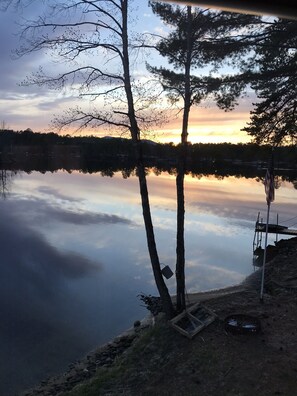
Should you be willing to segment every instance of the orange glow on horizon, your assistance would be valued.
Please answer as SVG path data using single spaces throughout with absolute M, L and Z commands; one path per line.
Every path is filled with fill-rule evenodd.
M 191 109 L 188 133 L 188 140 L 192 143 L 222 143 L 226 142 L 235 144 L 240 143 L 247 143 L 251 141 L 251 137 L 241 129 L 246 126 L 250 117 L 251 103 L 247 100 L 241 100 L 241 104 L 232 111 L 225 112 L 213 106 L 206 107 L 194 107 Z M 168 118 L 171 120 L 163 126 L 143 133 L 142 138 L 147 139 L 161 143 L 167 143 L 171 142 L 177 145 L 181 140 L 182 112 L 177 116 L 172 115 L 172 110 L 168 110 Z M 109 136 L 130 138 L 128 131 L 125 133 L 117 131 L 110 127 L 107 128 L 92 128 L 83 130 L 78 132 L 73 129 L 67 129 L 61 132 L 62 135 L 79 136 L 91 136 L 102 137 Z M 49 128 L 43 132 L 50 132 Z M 36 126 L 32 129 L 37 131 Z
M 190 120 L 188 132 L 188 140 L 192 143 L 221 143 L 225 142 L 234 143 L 246 143 L 251 141 L 251 137 L 241 130 L 247 123 L 250 116 L 248 110 L 237 108 L 230 112 L 226 112 L 213 108 L 201 108 L 193 108 L 190 114 Z M 157 139 L 156 140 L 162 143 L 171 142 L 178 144 L 181 140 L 181 128 L 182 122 L 181 117 L 172 120 L 161 129 L 156 132 Z

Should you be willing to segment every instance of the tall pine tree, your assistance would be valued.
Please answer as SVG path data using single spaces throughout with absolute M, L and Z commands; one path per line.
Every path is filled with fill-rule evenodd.
M 222 37 L 231 36 L 235 32 L 242 30 L 246 36 L 253 27 L 261 22 L 259 17 L 231 13 L 212 11 L 190 6 L 177 6 L 156 2 L 150 2 L 153 12 L 159 16 L 165 24 L 169 25 L 171 30 L 168 36 L 161 39 L 157 45 L 157 49 L 161 55 L 167 58 L 170 68 L 147 67 L 151 72 L 158 76 L 171 103 L 180 104 L 183 114 L 182 120 L 180 154 L 178 161 L 176 182 L 177 198 L 177 226 L 176 249 L 176 273 L 177 311 L 185 310 L 185 254 L 184 231 L 185 208 L 184 185 L 188 139 L 188 131 L 191 107 L 199 104 L 208 97 L 212 98 L 220 108 L 227 110 L 232 109 L 236 99 L 245 85 L 245 81 L 228 77 L 215 77 L 203 74 L 203 69 L 212 65 L 216 71 L 221 66 L 226 58 L 231 58 L 236 53 L 246 51 L 243 46 L 236 44 L 237 36 L 222 49 L 217 43 Z
M 254 46 L 255 54 L 245 65 L 247 80 L 251 79 L 251 86 L 255 90 L 260 101 L 256 103 L 248 126 L 243 129 L 258 143 L 270 143 L 274 145 L 278 145 L 282 143 L 296 143 L 297 135 L 297 21 L 284 20 L 278 19 L 268 24 L 261 39 L 255 41 Z

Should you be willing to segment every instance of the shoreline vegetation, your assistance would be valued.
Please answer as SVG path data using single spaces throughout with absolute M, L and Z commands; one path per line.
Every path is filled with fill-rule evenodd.
M 136 174 L 136 161 L 128 148 L 133 144 L 127 139 L 117 138 L 105 138 L 81 137 L 79 138 L 64 138 L 72 143 L 72 139 L 77 139 L 82 142 L 77 145 L 63 143 L 59 144 L 38 142 L 12 141 L 10 145 L 8 140 L 0 138 L 0 166 L 2 174 L 1 179 L 4 189 L 6 189 L 10 171 L 12 176 L 21 171 L 26 173 L 37 172 L 41 173 L 63 171 L 70 173 L 76 171 L 89 174 L 100 173 L 101 176 L 111 177 L 120 172 L 125 179 Z M 255 178 L 260 181 L 264 180 L 267 167 L 267 160 L 270 156 L 271 146 L 260 146 L 253 144 L 225 144 L 198 144 L 190 145 L 189 155 L 186 162 L 185 174 L 198 179 L 206 175 L 212 175 L 216 178 L 220 179 L 231 176 L 250 178 Z M 146 175 L 153 173 L 158 176 L 164 171 L 172 175 L 177 175 L 177 159 L 179 147 L 168 144 L 159 144 L 152 142 L 144 141 L 144 163 Z M 275 178 L 277 186 L 283 181 L 292 182 L 297 189 L 297 152 L 295 146 L 276 147 L 275 158 Z M 30 136 L 36 133 L 30 132 Z M 84 144 L 84 138 L 88 143 Z
M 38 170 L 43 171 L 47 170 L 52 171 L 63 169 L 70 171 L 76 169 L 82 169 L 87 172 L 95 172 L 102 169 L 108 174 L 125 167 L 128 178 L 136 164 L 133 142 L 129 139 L 117 137 L 107 137 L 81 136 L 75 137 L 67 135 L 62 136 L 54 133 L 38 133 L 28 129 L 24 131 L 2 130 L 0 132 L 0 167 L 15 170 L 23 169 L 27 171 Z M 254 143 L 239 144 L 223 143 L 188 143 L 186 165 L 186 171 L 192 173 L 203 171 L 224 173 L 228 172 L 243 173 L 253 176 L 264 173 L 267 166 L 267 161 L 270 157 L 271 145 L 258 145 Z M 170 143 L 157 143 L 150 140 L 142 140 L 142 149 L 145 162 L 145 166 L 171 172 L 176 168 L 181 146 Z M 277 174 L 285 176 L 291 171 L 297 171 L 297 153 L 295 144 L 275 148 L 275 168 Z
M 190 340 L 175 331 L 160 313 L 155 319 L 150 316 L 110 342 L 91 352 L 80 361 L 70 365 L 68 372 L 44 381 L 37 387 L 20 394 L 24 396 L 42 395 L 46 396 L 145 395 L 184 395 L 249 396 L 255 392 L 262 395 L 295 395 L 297 390 L 296 372 L 297 344 L 296 334 L 297 318 L 297 237 L 276 242 L 277 254 L 266 266 L 264 303 L 260 302 L 259 294 L 261 270 L 254 272 L 240 284 L 232 287 L 202 293 L 190 294 L 188 302 L 189 306 L 199 301 L 218 316 L 216 320 Z M 261 332 L 256 335 L 232 335 L 224 329 L 224 317 L 235 313 L 242 313 L 257 317 L 261 323 Z

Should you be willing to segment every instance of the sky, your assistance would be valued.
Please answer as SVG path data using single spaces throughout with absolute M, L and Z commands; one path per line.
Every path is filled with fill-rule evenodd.
M 21 82 L 33 72 L 38 70 L 39 66 L 51 71 L 60 66 L 53 62 L 49 55 L 39 52 L 34 52 L 29 55 L 17 58 L 14 53 L 15 49 L 19 48 L 20 44 L 19 26 L 25 18 L 32 19 L 42 12 L 43 2 L 32 1 L 30 6 L 18 11 L 11 7 L 6 12 L 0 11 L 0 48 L 1 58 L 0 63 L 1 67 L 0 80 L 0 124 L 15 130 L 24 130 L 29 128 L 36 132 L 44 132 L 55 131 L 51 125 L 53 118 L 68 108 L 74 106 L 79 102 L 72 92 L 67 92 L 52 90 L 43 86 L 20 86 Z M 252 102 L 255 98 L 252 92 L 250 95 L 240 99 L 239 104 L 232 112 L 225 112 L 218 109 L 211 103 L 207 102 L 198 107 L 192 108 L 190 116 L 189 139 L 192 143 L 200 142 L 204 143 L 209 142 L 215 143 L 226 142 L 236 143 L 251 141 L 245 132 L 240 131 L 246 124 L 249 119 L 249 113 L 252 108 Z M 164 27 L 159 19 L 153 15 L 147 0 L 138 0 L 136 3 L 138 8 L 135 12 L 136 20 L 136 26 L 143 32 L 148 32 L 160 34 L 164 33 Z M 169 121 L 161 127 L 157 127 L 152 135 L 147 137 L 160 142 L 171 142 L 178 143 L 180 139 L 181 117 L 174 117 L 174 112 L 170 112 Z M 111 132 L 106 130 L 98 131 L 93 129 L 83 132 L 89 135 L 105 136 Z M 155 55 L 151 55 L 148 62 L 153 65 L 163 63 Z M 144 73 L 145 68 L 143 64 L 137 72 Z M 71 129 L 69 133 L 77 133 Z

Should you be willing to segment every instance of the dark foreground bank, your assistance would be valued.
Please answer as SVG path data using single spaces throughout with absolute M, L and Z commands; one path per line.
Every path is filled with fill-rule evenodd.
M 217 314 L 217 320 L 192 339 L 186 339 L 161 318 L 152 327 L 145 323 L 141 328 L 133 329 L 108 344 L 89 354 L 85 359 L 70 366 L 68 372 L 61 376 L 45 381 L 38 387 L 22 394 L 27 396 L 44 395 L 83 396 L 114 395 L 183 395 L 250 396 L 256 392 L 262 396 L 271 395 L 293 396 L 297 394 L 297 244 L 295 238 L 277 243 L 278 255 L 267 265 L 265 287 L 264 304 L 259 301 L 259 272 L 251 275 L 242 285 L 219 292 L 191 295 L 191 303 L 203 299 L 202 303 Z M 243 313 L 257 317 L 261 324 L 261 332 L 257 334 L 233 335 L 225 331 L 224 322 L 225 317 L 235 313 Z

